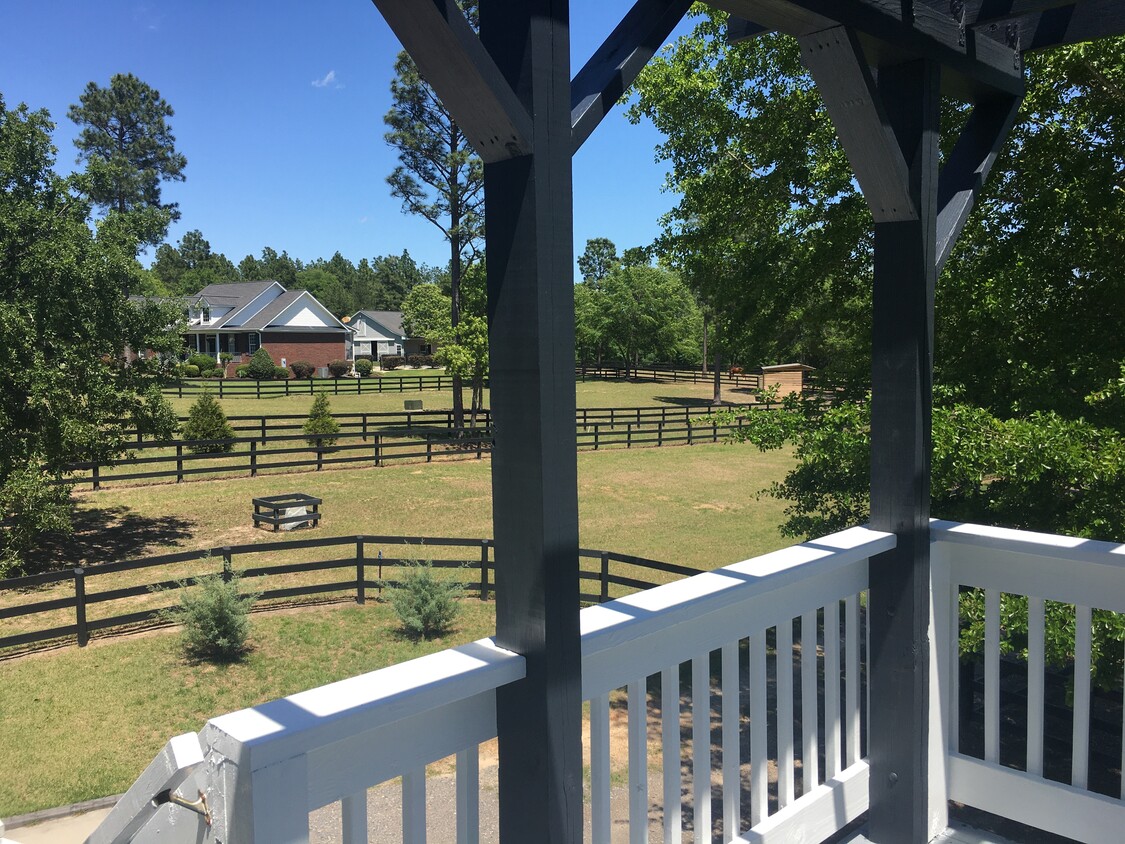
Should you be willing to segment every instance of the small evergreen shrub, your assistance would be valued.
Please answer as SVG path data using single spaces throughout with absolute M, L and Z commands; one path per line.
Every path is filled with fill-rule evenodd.
M 292 371 L 294 379 L 307 380 L 312 378 L 315 371 L 314 365 L 306 361 L 295 361 L 288 366 Z
M 233 450 L 233 443 L 217 444 L 194 443 L 190 442 L 233 438 L 235 434 L 220 404 L 209 390 L 205 389 L 191 407 L 188 420 L 183 429 L 184 439 L 188 441 L 188 449 L 194 453 L 210 453 L 229 452 Z
M 197 377 L 200 375 L 200 371 L 199 367 L 193 364 L 186 364 L 182 367 L 183 375 L 186 377 Z
M 405 358 L 398 355 L 385 355 L 380 358 L 380 364 L 384 370 L 393 370 L 405 363 Z
M 216 367 L 205 371 L 201 371 L 201 376 L 209 378 L 219 378 L 223 376 L 224 370 L 221 368 Z
M 369 354 L 363 354 L 359 355 L 356 355 L 355 358 L 356 361 L 362 360 L 373 361 L 373 356 Z
M 201 371 L 213 369 L 216 365 L 215 359 L 206 354 L 196 353 L 189 356 L 187 363 L 196 367 Z
M 370 359 L 359 358 L 355 360 L 354 367 L 359 376 L 364 377 L 370 376 L 374 365 Z
M 273 378 L 276 367 L 272 358 L 267 350 L 263 347 L 258 349 L 252 356 L 248 366 L 248 371 L 249 377 L 261 380 L 268 380 Z
M 420 561 L 410 565 L 401 585 L 390 590 L 390 600 L 395 612 L 406 631 L 421 638 L 429 638 L 450 631 L 461 609 L 459 601 L 465 591 L 459 582 L 438 580 L 435 575 L 430 561 Z
M 416 367 L 429 366 L 433 366 L 434 362 L 434 358 L 433 355 L 426 355 L 419 354 L 407 356 L 407 361 L 408 365 Z
M 248 377 L 249 366 L 248 364 L 244 364 L 236 367 L 235 372 L 236 377 L 240 378 L 244 378 Z
M 200 578 L 194 586 L 180 589 L 180 606 L 166 613 L 166 619 L 182 624 L 181 643 L 184 653 L 189 659 L 214 662 L 235 662 L 247 652 L 250 629 L 249 610 L 257 594 L 240 594 L 240 577 L 232 573 L 226 582 L 220 574 Z
M 344 377 L 348 374 L 350 367 L 349 361 L 337 359 L 329 362 L 328 367 L 329 371 L 334 378 L 340 378 Z
M 290 377 L 290 370 L 286 367 L 276 366 L 273 371 L 273 380 L 288 380 Z
M 327 394 L 319 393 L 315 398 L 308 417 L 303 427 L 304 432 L 309 435 L 318 435 L 335 434 L 339 432 L 339 425 L 332 415 Z M 328 436 L 310 437 L 307 441 L 310 447 L 322 446 L 329 447 L 335 444 L 338 439 Z

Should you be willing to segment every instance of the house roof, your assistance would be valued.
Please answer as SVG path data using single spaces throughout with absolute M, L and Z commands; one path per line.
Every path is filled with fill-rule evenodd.
M 214 284 L 210 284 L 192 296 L 191 299 L 205 298 L 208 302 L 232 306 L 237 309 L 247 304 L 270 287 L 280 283 L 270 280 Z
M 252 316 L 240 327 L 249 330 L 261 330 L 265 328 L 289 306 L 302 296 L 306 291 L 299 290 L 285 292 L 267 304 L 262 309 Z
M 360 310 L 353 316 L 353 320 L 357 317 L 362 315 L 371 321 L 376 323 L 391 333 L 402 337 L 406 336 L 403 327 L 403 313 L 399 311 Z

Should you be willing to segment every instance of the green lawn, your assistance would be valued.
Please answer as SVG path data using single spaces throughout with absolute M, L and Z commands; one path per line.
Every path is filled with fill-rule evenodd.
M 173 631 L 97 640 L 86 649 L 71 647 L 0 661 L 0 754 L 19 775 L 0 781 L 0 817 L 123 791 L 171 734 L 198 729 L 208 717 L 423 654 L 432 647 L 400 639 L 385 604 L 371 602 L 363 608 L 346 603 L 255 615 L 254 650 L 243 664 L 222 668 L 185 665 L 176 654 Z M 88 562 L 218 545 L 271 541 L 275 536 L 248 526 L 251 497 L 298 490 L 323 497 L 325 514 L 318 535 L 368 534 L 491 536 L 490 462 L 464 461 L 167 485 L 78 494 L 80 523 L 90 527 L 67 544 L 68 554 Z M 590 452 L 578 454 L 581 545 L 680 563 L 704 569 L 740 560 L 788 544 L 778 533 L 782 504 L 756 494 L 793 465 L 791 453 L 763 454 L 748 446 L 711 445 Z M 491 634 L 493 605 L 468 598 L 458 630 L 434 649 Z M 112 574 L 96 588 L 110 588 Z M 36 598 L 53 596 L 45 589 Z

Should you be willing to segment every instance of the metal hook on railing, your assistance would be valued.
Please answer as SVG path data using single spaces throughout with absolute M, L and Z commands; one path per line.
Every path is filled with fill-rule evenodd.
M 202 790 L 198 791 L 198 799 L 194 801 L 189 801 L 168 789 L 157 794 L 153 799 L 154 806 L 159 806 L 167 803 L 171 803 L 201 815 L 209 827 L 212 823 L 212 817 L 206 802 L 206 797 Z

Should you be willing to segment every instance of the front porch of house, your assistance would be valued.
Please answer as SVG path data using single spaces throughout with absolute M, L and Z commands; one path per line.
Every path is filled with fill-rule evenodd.
M 894 547 L 894 535 L 859 527 L 581 611 L 582 694 L 589 723 L 583 737 L 584 811 L 590 841 L 821 842 L 868 812 L 871 788 L 866 742 L 872 712 L 867 675 L 871 645 L 866 618 L 869 559 Z M 932 840 L 1002 841 L 963 830 L 947 832 L 950 800 L 1083 842 L 1118 841 L 1125 821 L 1120 765 L 1091 765 L 1090 751 L 1122 759 L 1120 707 L 1110 747 L 1091 739 L 1092 718 L 1106 718 L 1091 702 L 1092 610 L 1125 611 L 1125 545 L 937 521 L 932 526 L 932 609 L 930 679 L 927 827 Z M 445 840 L 427 836 L 427 764 L 455 758 L 456 844 L 481 841 L 480 807 L 497 796 L 480 785 L 479 747 L 498 735 L 496 691 L 525 677 L 526 660 L 488 639 L 213 719 L 201 731 L 174 738 L 90 840 L 91 844 L 131 841 L 308 842 L 310 812 L 339 801 L 342 821 L 338 837 L 347 844 L 383 840 L 389 830 L 408 844 Z M 1076 624 L 1072 666 L 1066 669 L 1071 692 L 1069 736 L 1048 728 L 1046 684 L 1059 673 L 1048 666 L 1044 606 L 1063 603 Z M 1011 731 L 1012 691 L 1002 683 L 1002 640 L 1001 595 L 1027 597 L 1026 693 L 1016 702 L 1022 735 L 1000 743 Z M 967 675 L 958 654 L 959 633 L 974 614 L 974 595 L 984 610 L 981 707 L 958 686 Z M 401 803 L 379 816 L 368 814 L 367 790 L 401 776 Z M 611 726 L 626 731 L 627 760 L 611 756 Z M 611 800 L 612 787 L 627 782 L 627 806 Z M 1063 782 L 1044 776 L 1045 765 L 1058 771 L 1060 760 L 1067 773 Z M 182 804 L 204 796 L 195 810 Z

